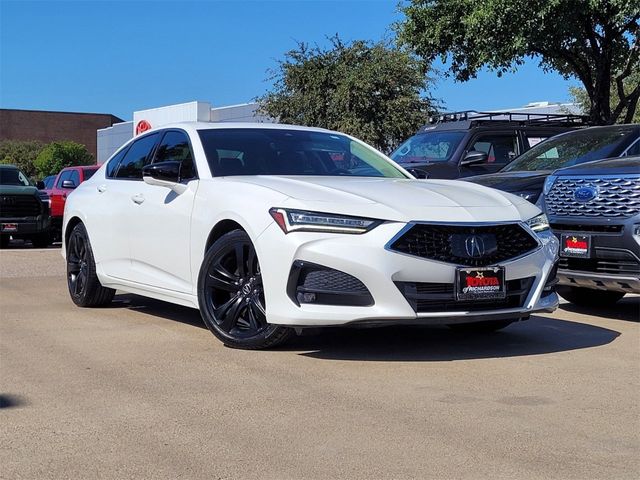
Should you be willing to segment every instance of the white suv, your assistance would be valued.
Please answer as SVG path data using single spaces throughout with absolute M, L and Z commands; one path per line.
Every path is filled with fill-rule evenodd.
M 143 133 L 122 147 L 91 179 L 81 184 L 66 201 L 63 230 L 69 289 L 73 302 L 82 307 L 98 306 L 110 302 L 116 289 L 198 308 L 211 331 L 227 345 L 243 348 L 264 348 L 283 342 L 296 327 L 354 324 L 443 324 L 478 330 L 496 330 L 539 311 L 553 311 L 559 302 L 553 290 L 558 244 L 539 208 L 515 196 L 473 184 L 445 180 L 419 181 L 375 149 L 347 135 L 321 129 L 282 125 L 185 123 Z

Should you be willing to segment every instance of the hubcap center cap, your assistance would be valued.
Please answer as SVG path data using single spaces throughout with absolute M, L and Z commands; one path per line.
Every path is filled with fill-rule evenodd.
M 242 286 L 241 290 L 244 295 L 248 295 L 251 293 L 252 289 L 252 288 L 251 284 L 247 283 Z

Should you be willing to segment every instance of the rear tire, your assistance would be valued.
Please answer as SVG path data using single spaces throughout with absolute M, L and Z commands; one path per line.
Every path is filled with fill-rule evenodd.
M 72 300 L 78 307 L 98 307 L 110 304 L 115 294 L 115 289 L 103 287 L 97 277 L 94 258 L 86 229 L 82 223 L 78 223 L 73 229 L 67 243 L 66 257 L 67 261 L 67 280 L 69 292 Z
M 588 288 L 565 286 L 557 286 L 556 290 L 558 294 L 568 301 L 579 306 L 605 306 L 612 305 L 624 297 L 625 293 L 621 292 L 589 289 Z
M 259 263 L 254 247 L 247 233 L 241 230 L 235 230 L 224 235 L 212 245 L 206 254 L 199 273 L 198 296 L 200 311 L 205 323 L 212 333 L 226 345 L 230 347 L 244 349 L 263 349 L 273 347 L 286 341 L 292 334 L 293 330 L 283 326 L 269 324 L 266 317 L 265 300 Z
M 453 324 L 449 324 L 448 327 L 455 331 L 463 333 L 491 333 L 505 328 L 514 322 L 516 320 L 496 320 L 492 321 L 486 321 L 469 323 Z

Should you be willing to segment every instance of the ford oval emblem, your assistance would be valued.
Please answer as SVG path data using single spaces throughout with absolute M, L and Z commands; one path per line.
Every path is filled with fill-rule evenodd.
M 599 192 L 597 187 L 589 185 L 579 187 L 575 190 L 573 195 L 575 200 L 579 202 L 584 203 L 588 202 L 592 200 L 598 196 Z

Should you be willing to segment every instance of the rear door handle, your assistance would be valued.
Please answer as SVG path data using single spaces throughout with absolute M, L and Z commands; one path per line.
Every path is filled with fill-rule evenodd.
M 100 193 L 104 193 L 106 191 L 107 187 L 107 186 L 103 184 L 104 185 L 100 185 L 97 187 L 97 191 Z
M 132 201 L 137 204 L 140 204 L 144 202 L 144 196 L 141 194 L 136 194 L 131 197 Z

